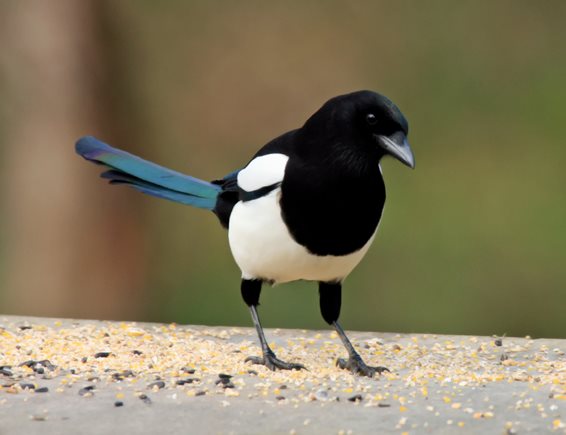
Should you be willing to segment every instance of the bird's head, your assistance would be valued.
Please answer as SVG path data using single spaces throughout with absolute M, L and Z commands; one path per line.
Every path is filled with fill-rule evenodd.
M 325 135 L 335 144 L 359 147 L 376 155 L 380 158 L 385 155 L 390 155 L 412 168 L 416 167 L 414 156 L 407 140 L 408 130 L 408 122 L 397 106 L 383 95 L 370 91 L 360 91 L 335 97 L 326 102 L 307 122 L 303 128 L 309 131 L 325 131 Z

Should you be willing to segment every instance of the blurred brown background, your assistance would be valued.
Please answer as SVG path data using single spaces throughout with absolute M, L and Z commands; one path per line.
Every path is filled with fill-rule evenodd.
M 418 162 L 414 172 L 391 160 L 383 161 L 389 199 L 375 245 L 346 283 L 342 315 L 343 325 L 351 329 L 566 337 L 566 143 L 566 3 L 559 1 L 452 2 L 448 1 L 192 2 L 31 0 L 3 0 L 0 11 L 0 312 L 16 314 L 249 325 L 248 312 L 239 295 L 239 272 L 231 258 L 225 233 L 210 213 L 151 198 L 125 188 L 110 187 L 96 177 L 100 171 L 74 154 L 75 139 L 87 133 L 164 165 L 206 179 L 215 179 L 246 163 L 253 152 L 275 135 L 297 127 L 329 97 L 359 89 L 375 89 L 397 102 L 411 123 L 410 139 Z M 297 283 L 263 290 L 261 313 L 266 326 L 323 328 L 315 284 Z

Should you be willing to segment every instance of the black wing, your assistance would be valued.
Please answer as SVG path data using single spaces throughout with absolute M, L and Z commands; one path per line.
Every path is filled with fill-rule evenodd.
M 223 227 L 227 229 L 229 225 L 230 216 L 234 206 L 240 200 L 252 199 L 267 193 L 271 190 L 265 189 L 261 192 L 252 192 L 253 198 L 242 198 L 242 195 L 249 195 L 250 192 L 246 192 L 239 188 L 237 181 L 237 176 L 241 169 L 239 169 L 218 180 L 211 181 L 212 183 L 220 186 L 222 190 L 217 199 L 214 211 Z M 253 157 L 250 161 L 257 157 L 269 154 L 278 153 L 288 155 L 292 155 L 293 140 L 296 129 L 282 135 L 274 139 L 261 148 Z M 266 186 L 269 188 L 274 186 Z

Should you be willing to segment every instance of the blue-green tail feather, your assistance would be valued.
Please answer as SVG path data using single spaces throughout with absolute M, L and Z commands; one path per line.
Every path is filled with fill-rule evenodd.
M 217 198 L 222 189 L 219 185 L 211 183 L 165 168 L 121 150 L 116 149 L 93 137 L 88 136 L 80 139 L 76 144 L 76 152 L 89 161 L 106 166 L 110 169 L 102 174 L 103 178 L 109 179 L 111 184 L 124 184 L 150 195 L 180 203 L 204 209 L 213 210 L 216 204 Z

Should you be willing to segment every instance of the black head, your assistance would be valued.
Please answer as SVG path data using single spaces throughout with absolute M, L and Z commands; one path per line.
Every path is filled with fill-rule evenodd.
M 414 168 L 415 162 L 413 154 L 407 140 L 408 130 L 408 122 L 396 105 L 383 95 L 370 91 L 360 91 L 335 97 L 326 102 L 305 124 L 303 128 L 308 135 L 322 134 L 326 139 L 335 144 L 358 147 L 364 150 L 368 150 L 379 158 L 387 154 L 391 155 L 409 167 Z

